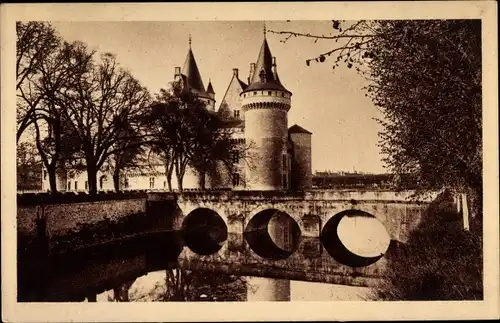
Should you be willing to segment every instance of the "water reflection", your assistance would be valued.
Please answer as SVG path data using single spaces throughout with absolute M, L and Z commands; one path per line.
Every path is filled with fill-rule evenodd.
M 19 259 L 18 301 L 120 301 L 213 301 L 292 300 L 360 300 L 366 298 L 371 289 L 364 287 L 354 287 L 328 284 L 324 282 L 344 284 L 353 279 L 365 279 L 352 277 L 353 270 L 368 277 L 377 275 L 380 268 L 376 264 L 360 269 L 352 269 L 338 263 L 328 253 L 323 251 L 318 238 L 303 238 L 298 250 L 287 259 L 279 260 L 264 259 L 254 253 L 247 245 L 243 236 L 230 234 L 220 250 L 211 255 L 199 255 L 185 246 L 183 235 L 178 232 L 165 232 L 123 241 L 118 244 L 85 249 L 66 255 L 52 256 L 44 261 L 43 269 L 39 259 Z M 310 283 L 298 280 L 320 281 L 324 283 Z
M 358 301 L 370 299 L 371 289 L 364 287 L 357 287 L 320 283 L 284 280 L 255 277 L 225 275 L 206 272 L 195 272 L 187 270 L 177 269 L 173 270 L 152 272 L 136 279 L 134 283 L 127 288 L 127 301 L 135 302 L 188 301 L 192 302 L 203 301 L 214 301 L 218 302 L 229 301 L 266 301 L 269 297 L 269 285 L 277 282 L 282 285 L 288 283 L 289 289 L 279 290 L 278 298 L 286 298 L 291 301 Z M 117 300 L 115 290 L 108 290 L 96 296 L 98 302 L 126 301 L 122 298 Z
M 128 301 L 144 301 L 146 302 L 157 301 L 245 301 L 247 292 L 245 277 L 241 277 L 229 275 L 223 275 L 206 272 L 197 272 L 176 268 L 153 272 L 136 279 L 134 283 L 128 286 Z M 117 298 L 114 290 L 107 290 L 97 296 L 97 301 L 124 301 Z

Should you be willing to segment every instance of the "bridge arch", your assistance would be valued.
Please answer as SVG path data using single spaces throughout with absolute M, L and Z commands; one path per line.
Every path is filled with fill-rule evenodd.
M 221 250 L 224 243 L 228 238 L 228 229 L 225 219 L 212 209 L 203 207 L 198 207 L 185 216 L 182 222 L 182 234 L 185 245 L 192 251 L 200 255 L 211 255 Z
M 303 215 L 302 208 L 300 208 L 299 213 L 297 208 L 293 207 L 292 203 L 260 203 L 255 207 L 250 208 L 245 217 L 245 223 L 247 223 L 256 215 L 261 212 L 269 209 L 273 209 L 287 214 L 289 216 L 298 224 L 301 231 L 304 231 Z
M 250 248 L 254 253 L 263 258 L 277 260 L 285 259 L 292 255 L 298 248 L 301 238 L 301 230 L 297 221 L 286 212 L 274 207 L 261 208 L 261 207 L 250 213 L 243 235 Z
M 391 241 L 389 234 L 383 223 L 372 214 L 355 208 L 339 212 L 334 215 L 325 223 L 320 235 L 320 240 L 327 252 L 339 262 L 352 267 L 363 267 L 374 263 L 382 258 L 389 248 Z

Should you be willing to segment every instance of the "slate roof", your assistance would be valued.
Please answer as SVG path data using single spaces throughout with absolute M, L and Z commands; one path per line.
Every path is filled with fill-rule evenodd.
M 210 94 L 215 94 L 215 93 L 213 89 L 211 81 L 209 81 L 209 84 L 208 84 L 206 92 Z
M 307 130 L 296 124 L 294 125 L 288 129 L 288 133 L 298 133 L 313 134 Z
M 245 92 L 255 90 L 278 90 L 285 91 L 291 93 L 281 83 L 279 79 L 278 75 L 273 72 L 273 58 L 268 44 L 266 38 L 264 38 L 259 54 L 254 72 L 251 79 L 248 87 L 243 91 Z
M 205 89 L 198 67 L 191 48 L 190 47 L 182 70 L 182 74 L 187 78 L 187 84 L 192 91 L 196 94 L 202 96 L 208 97 L 207 91 Z

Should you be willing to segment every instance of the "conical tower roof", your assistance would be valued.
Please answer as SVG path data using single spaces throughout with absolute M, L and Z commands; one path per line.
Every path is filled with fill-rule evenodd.
M 253 75 L 249 85 L 245 90 L 245 92 L 255 90 L 279 90 L 289 92 L 281 83 L 277 74 L 273 72 L 274 63 L 272 55 L 266 38 L 264 37 L 263 43 L 262 43 Z
M 182 74 L 187 78 L 188 87 L 196 94 L 203 96 L 207 96 L 203 82 L 192 50 L 190 47 L 182 70 Z
M 211 81 L 209 81 L 209 84 L 208 84 L 206 92 L 209 94 L 215 94 Z

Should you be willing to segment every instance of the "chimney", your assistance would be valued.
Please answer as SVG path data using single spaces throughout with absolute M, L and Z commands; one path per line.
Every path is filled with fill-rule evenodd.
M 238 68 L 233 68 L 233 77 L 234 75 L 237 79 L 238 77 Z

